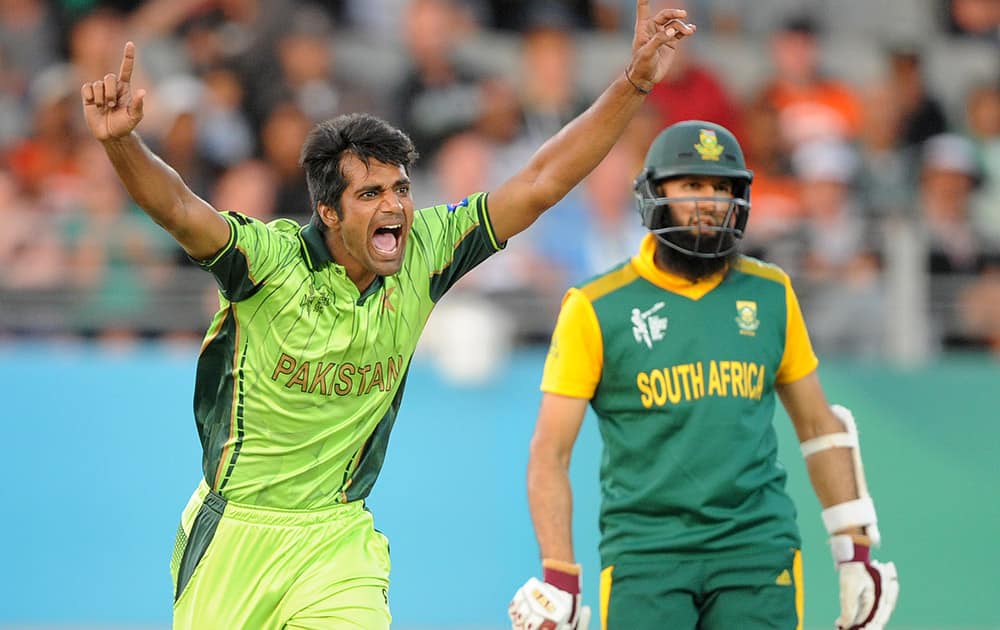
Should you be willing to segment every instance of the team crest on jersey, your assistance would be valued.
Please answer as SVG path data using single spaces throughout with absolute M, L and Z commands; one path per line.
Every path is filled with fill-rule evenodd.
M 655 314 L 665 306 L 662 300 L 643 312 L 638 308 L 632 308 L 630 317 L 633 327 L 633 334 L 636 342 L 645 345 L 651 349 L 654 342 L 663 339 L 668 325 L 668 317 Z
M 760 322 L 757 317 L 757 305 L 756 301 L 736 300 L 736 308 L 738 315 L 735 320 L 740 330 L 741 335 L 755 336 L 755 331 L 759 328 Z
M 699 143 L 693 146 L 703 160 L 719 161 L 720 157 L 724 150 L 724 147 L 718 143 L 718 138 L 714 130 L 701 129 L 699 135 Z

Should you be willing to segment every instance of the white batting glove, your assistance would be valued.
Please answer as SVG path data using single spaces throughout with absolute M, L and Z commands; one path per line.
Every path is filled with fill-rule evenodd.
M 836 621 L 836 629 L 841 630 L 883 630 L 895 607 L 899 591 L 899 586 L 896 568 L 893 562 L 882 563 L 870 560 L 870 547 L 856 543 L 850 535 L 836 535 L 829 539 L 839 574 L 841 614 Z
M 509 605 L 508 610 L 513 630 L 588 630 L 591 611 L 588 606 L 581 606 L 580 583 L 580 566 L 566 563 L 552 563 L 545 561 L 544 582 L 532 577 L 516 592 Z M 552 564 L 560 565 L 555 569 Z

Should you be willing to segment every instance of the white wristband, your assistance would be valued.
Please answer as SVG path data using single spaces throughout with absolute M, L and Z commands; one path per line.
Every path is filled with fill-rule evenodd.
M 821 516 L 828 533 L 832 535 L 848 527 L 857 526 L 863 527 L 877 524 L 877 518 L 872 498 L 867 496 L 835 505 L 823 510 Z

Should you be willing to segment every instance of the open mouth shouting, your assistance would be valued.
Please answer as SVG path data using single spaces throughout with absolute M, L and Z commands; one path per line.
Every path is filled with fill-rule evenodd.
M 403 223 L 395 223 L 386 225 L 376 228 L 372 237 L 372 246 L 376 253 L 386 258 L 395 258 L 401 253 L 403 241 Z

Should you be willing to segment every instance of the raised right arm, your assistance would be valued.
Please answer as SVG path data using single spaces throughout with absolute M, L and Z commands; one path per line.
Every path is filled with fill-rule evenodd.
M 193 193 L 174 170 L 146 147 L 134 130 L 143 117 L 143 101 L 145 90 L 132 91 L 131 80 L 135 56 L 135 45 L 129 41 L 125 47 L 119 75 L 109 73 L 100 81 L 84 84 L 81 89 L 85 117 L 92 134 L 102 145 L 116 172 L 134 201 L 158 224 L 168 231 L 188 254 L 196 260 L 208 259 L 222 249 L 230 238 L 230 228 L 227 221 L 209 204 Z

